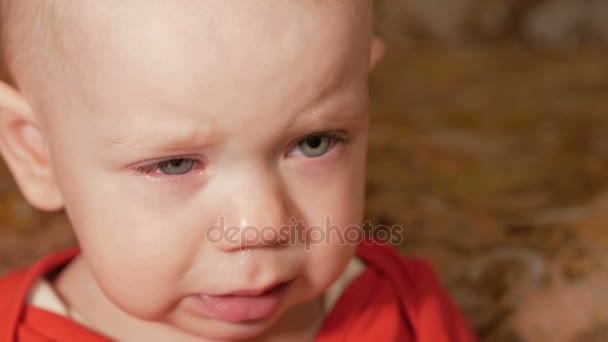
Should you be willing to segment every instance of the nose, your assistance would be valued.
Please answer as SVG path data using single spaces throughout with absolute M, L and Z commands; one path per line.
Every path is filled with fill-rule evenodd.
M 216 244 L 218 248 L 226 252 L 254 248 L 264 248 L 276 246 L 283 240 L 285 231 L 288 227 L 288 202 L 283 183 L 278 176 L 268 173 L 261 174 L 257 173 L 256 177 L 249 173 L 247 180 L 243 180 L 233 191 L 222 215 L 218 226 L 222 227 L 222 236 Z

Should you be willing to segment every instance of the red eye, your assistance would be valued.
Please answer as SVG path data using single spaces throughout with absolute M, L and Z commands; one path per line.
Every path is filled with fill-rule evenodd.
M 192 170 L 194 166 L 194 161 L 191 159 L 181 158 L 179 159 L 174 159 L 158 163 L 158 170 L 164 174 L 173 176 L 186 174 Z
M 177 177 L 185 175 L 189 173 L 198 166 L 199 162 L 191 158 L 174 158 L 141 166 L 136 168 L 135 171 L 138 173 L 146 175 L 154 175 L 159 176 L 161 175 Z

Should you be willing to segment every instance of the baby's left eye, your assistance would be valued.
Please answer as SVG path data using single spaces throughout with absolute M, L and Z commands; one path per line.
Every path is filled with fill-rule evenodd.
M 303 154 L 306 158 L 318 158 L 328 153 L 337 143 L 346 142 L 346 138 L 342 137 L 336 132 L 332 132 L 328 133 L 323 133 L 311 135 L 300 140 L 289 153 L 291 155 L 299 153 Z
M 306 157 L 313 158 L 318 157 L 324 155 L 328 151 L 331 146 L 331 137 L 327 136 L 319 135 L 315 135 L 306 138 L 302 140 L 297 144 L 299 148 Z

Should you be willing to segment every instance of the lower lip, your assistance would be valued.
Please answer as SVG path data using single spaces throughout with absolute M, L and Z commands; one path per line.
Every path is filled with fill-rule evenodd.
M 199 313 L 207 317 L 231 323 L 241 323 L 249 321 L 261 320 L 270 316 L 276 310 L 290 286 L 291 282 L 281 284 L 265 293 L 256 296 L 236 295 L 215 296 L 201 295 L 196 295 L 196 308 Z

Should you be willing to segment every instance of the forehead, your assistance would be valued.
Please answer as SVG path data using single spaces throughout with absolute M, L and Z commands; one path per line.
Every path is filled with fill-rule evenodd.
M 71 4 L 67 10 L 57 9 L 62 26 L 58 31 L 56 40 L 59 54 L 65 66 L 62 87 L 78 94 L 78 98 L 92 108 L 105 113 L 124 113 L 136 103 L 190 113 L 203 107 L 214 112 L 230 113 L 242 111 L 246 108 L 265 113 L 280 111 L 288 106 L 297 111 L 328 89 L 339 87 L 348 78 L 366 78 L 371 29 L 368 0 L 323 1 L 303 0 L 244 1 L 240 0 L 206 1 L 167 0 L 107 1 L 82 0 Z

